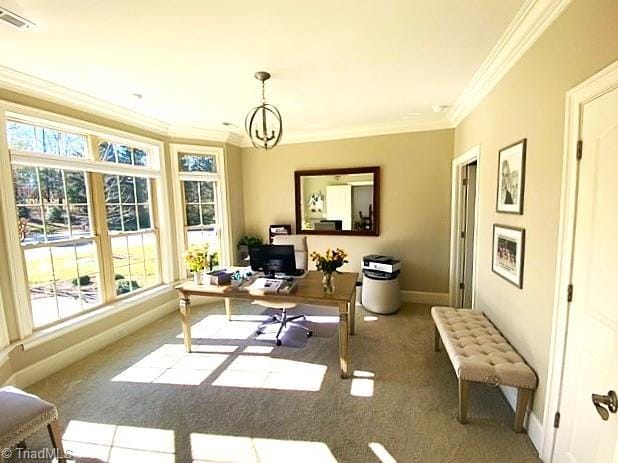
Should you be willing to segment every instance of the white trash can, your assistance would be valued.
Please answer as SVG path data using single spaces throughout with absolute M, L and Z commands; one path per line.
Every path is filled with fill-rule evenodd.
M 379 314 L 392 314 L 399 310 L 401 302 L 400 295 L 399 272 L 391 274 L 366 270 L 363 272 L 362 293 L 362 304 L 364 308 L 371 312 Z

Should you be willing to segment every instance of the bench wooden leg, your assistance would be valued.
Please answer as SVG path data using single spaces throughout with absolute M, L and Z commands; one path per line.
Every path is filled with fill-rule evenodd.
M 440 335 L 437 326 L 435 326 L 434 337 L 434 351 L 436 352 L 440 352 Z
M 65 455 L 62 442 L 60 428 L 57 420 L 53 421 L 47 426 L 52 445 L 58 452 L 57 456 L 59 461 L 65 461 Z
M 517 401 L 514 423 L 514 432 L 520 433 L 524 431 L 523 424 L 527 409 L 531 399 L 533 390 L 528 389 L 518 388 Z
M 458 419 L 461 424 L 467 424 L 467 415 L 469 392 L 469 384 L 471 382 L 459 379 L 459 408 Z

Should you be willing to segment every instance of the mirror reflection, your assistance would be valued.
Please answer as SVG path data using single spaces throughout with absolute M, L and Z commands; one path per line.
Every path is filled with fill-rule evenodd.
M 297 215 L 301 219 L 297 225 L 299 232 L 306 232 L 372 234 L 377 234 L 376 209 L 377 168 L 367 168 L 364 172 L 359 169 L 343 169 L 339 171 L 326 171 L 321 175 L 318 170 L 313 173 L 297 173 L 297 188 L 301 190 L 297 192 Z

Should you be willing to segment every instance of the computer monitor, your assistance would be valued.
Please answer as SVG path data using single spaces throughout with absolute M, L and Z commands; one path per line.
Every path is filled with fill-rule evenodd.
M 250 255 L 251 268 L 255 271 L 263 271 L 266 275 L 273 276 L 276 274 L 296 275 L 296 266 L 294 245 L 262 245 L 251 247 L 249 251 Z

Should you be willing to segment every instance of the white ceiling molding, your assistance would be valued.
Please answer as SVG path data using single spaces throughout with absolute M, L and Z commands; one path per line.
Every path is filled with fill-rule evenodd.
M 238 146 L 242 144 L 243 136 L 235 132 L 227 130 L 221 130 L 192 127 L 170 124 L 172 125 L 168 125 L 167 135 L 171 138 L 180 138 L 196 140 L 205 140 L 224 143 L 229 143 Z
M 170 124 L 134 111 L 67 88 L 5 67 L 0 66 L 0 87 L 15 92 L 38 98 L 98 116 L 103 117 L 135 127 L 153 132 L 164 136 L 229 143 L 240 146 L 243 136 L 230 131 L 189 127 Z
M 389 123 L 380 123 L 334 129 L 323 129 L 298 133 L 294 133 L 286 134 L 285 129 L 283 135 L 280 145 L 334 140 L 356 138 L 414 132 L 428 131 L 454 128 L 446 117 L 438 119 L 434 117 L 430 119 L 418 119 L 414 121 L 400 121 Z M 249 148 L 253 146 L 248 137 L 242 137 L 241 148 Z
M 135 127 L 173 138 L 183 138 L 197 140 L 204 140 L 230 144 L 241 147 L 251 147 L 250 139 L 237 131 L 219 130 L 170 124 L 82 93 L 5 67 L 0 66 L 0 87 L 86 112 L 91 114 L 120 122 Z M 328 129 L 299 133 L 284 134 L 282 144 L 351 138 L 409 132 L 435 130 L 453 127 L 446 118 L 437 121 L 433 118 L 426 120 L 419 118 L 413 121 L 397 121 L 393 123 L 382 123 L 339 129 Z
M 42 79 L 31 76 L 6 67 L 0 66 L 0 87 L 82 111 L 98 116 L 107 118 L 139 128 L 151 131 L 155 133 L 165 135 L 170 125 L 162 121 L 110 103 Z
M 454 126 L 458 125 L 483 99 L 506 74 L 530 47 L 571 2 L 571 0 L 527 0 L 515 17 L 494 48 L 470 81 L 447 114 L 448 118 Z

